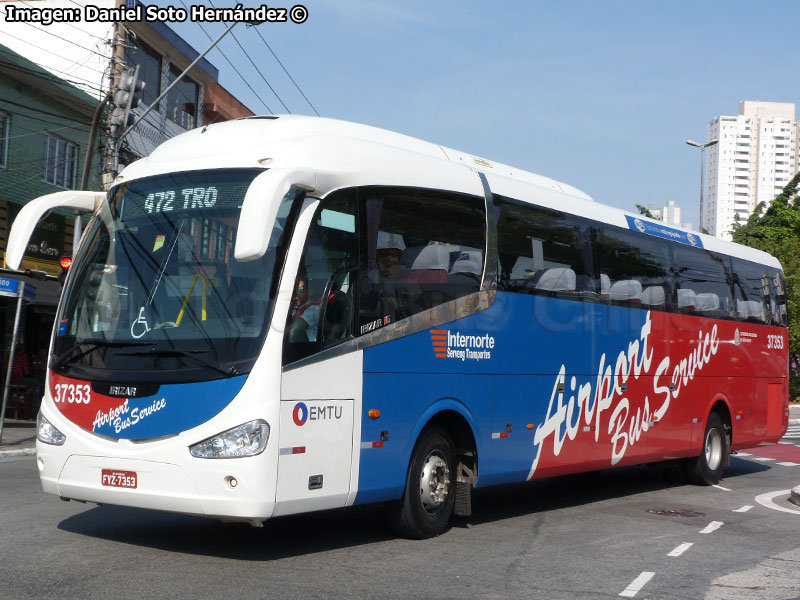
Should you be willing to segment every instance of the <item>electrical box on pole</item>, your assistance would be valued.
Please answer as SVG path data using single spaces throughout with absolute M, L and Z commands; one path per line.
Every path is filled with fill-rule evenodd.
M 112 102 L 113 108 L 109 122 L 110 128 L 109 136 L 118 141 L 122 135 L 135 121 L 135 116 L 131 113 L 132 109 L 138 107 L 142 99 L 142 92 L 145 86 L 144 82 L 138 81 L 139 65 L 131 69 L 126 69 L 120 76 L 114 92 Z

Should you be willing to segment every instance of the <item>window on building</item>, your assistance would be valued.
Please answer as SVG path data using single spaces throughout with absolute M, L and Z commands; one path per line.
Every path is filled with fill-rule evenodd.
M 0 168 L 5 168 L 7 165 L 9 126 L 10 118 L 8 114 L 0 112 Z
M 187 130 L 195 127 L 197 112 L 199 89 L 198 84 L 185 76 L 168 93 L 165 100 L 166 106 L 166 117 Z M 169 70 L 168 83 L 169 85 L 179 77 L 183 70 L 171 65 Z
M 139 76 L 138 80 L 144 82 L 145 86 L 142 95 L 142 102 L 147 105 L 150 106 L 160 94 L 161 90 L 161 55 L 144 43 L 137 41 L 135 46 L 125 46 L 125 63 L 129 67 L 139 66 Z M 158 105 L 153 108 L 158 111 Z
M 43 180 L 47 183 L 66 189 L 75 189 L 77 166 L 77 146 L 72 143 L 48 134 L 44 134 L 44 169 Z

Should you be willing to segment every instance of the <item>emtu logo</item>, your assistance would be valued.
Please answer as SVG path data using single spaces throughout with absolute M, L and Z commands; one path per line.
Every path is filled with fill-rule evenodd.
M 447 358 L 447 338 L 448 330 L 430 330 L 434 353 L 436 358 Z
M 301 426 L 305 424 L 308 419 L 309 413 L 308 408 L 306 404 L 302 402 L 298 402 L 295 406 L 292 413 L 292 417 L 294 422 L 297 426 Z

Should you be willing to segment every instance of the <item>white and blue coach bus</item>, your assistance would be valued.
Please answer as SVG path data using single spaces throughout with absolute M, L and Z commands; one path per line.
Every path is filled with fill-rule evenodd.
M 471 488 L 594 469 L 678 458 L 693 482 L 717 483 L 732 449 L 778 439 L 787 428 L 787 355 L 786 304 L 780 264 L 767 254 L 600 206 L 571 186 L 453 150 L 379 129 L 322 118 L 256 117 L 199 128 L 170 140 L 120 174 L 108 193 L 66 191 L 36 199 L 22 209 L 10 236 L 6 262 L 16 269 L 36 221 L 56 207 L 92 213 L 64 287 L 52 339 L 47 383 L 38 423 L 37 461 L 44 490 L 65 499 L 172 511 L 259 524 L 273 516 L 386 501 L 395 530 L 413 538 L 440 534 L 453 514 L 469 514 Z

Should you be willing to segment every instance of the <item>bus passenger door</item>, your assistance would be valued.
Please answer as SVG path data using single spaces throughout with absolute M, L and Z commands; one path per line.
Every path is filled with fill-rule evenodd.
M 356 352 L 282 373 L 278 471 L 275 515 L 279 515 L 341 507 L 347 505 L 351 487 L 354 426 L 355 415 L 360 415 L 361 391 L 361 352 Z

